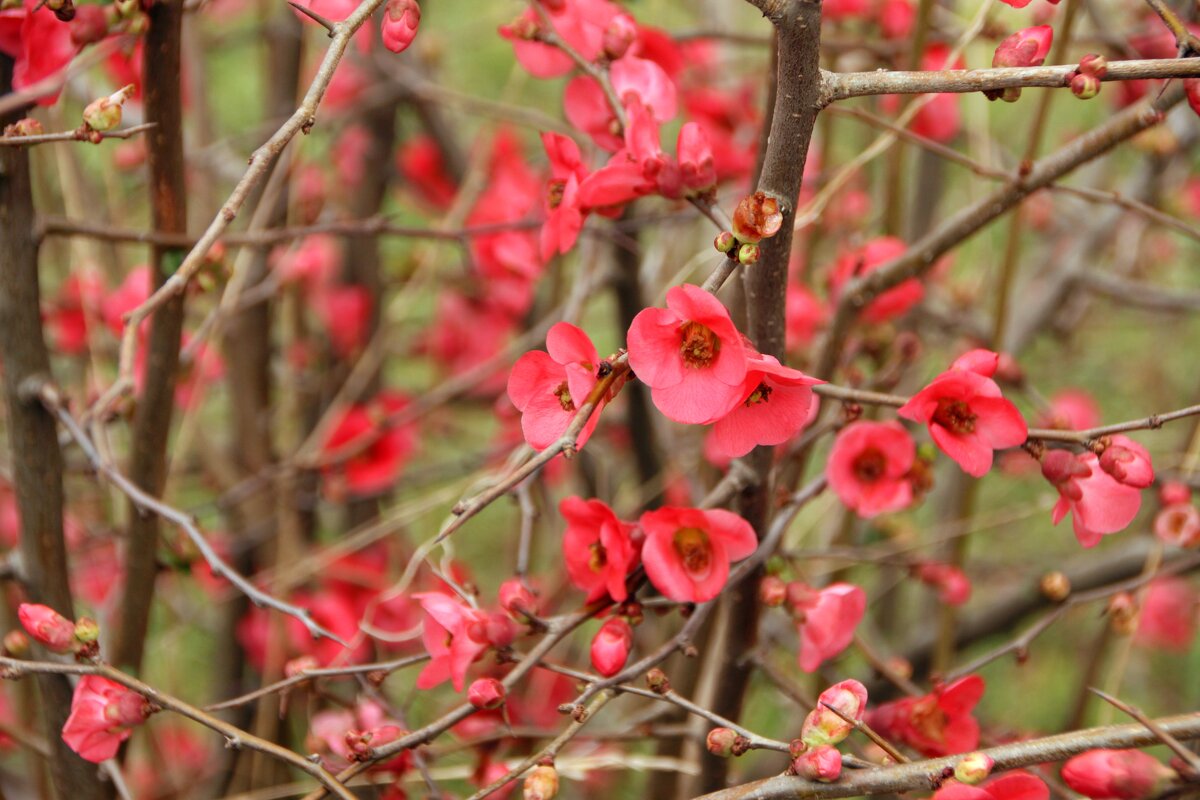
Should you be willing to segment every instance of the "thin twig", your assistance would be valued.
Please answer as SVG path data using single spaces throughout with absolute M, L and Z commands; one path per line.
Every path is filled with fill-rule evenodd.
M 23 136 L 19 135 L 0 136 L 0 146 L 20 146 L 69 141 L 83 141 L 97 143 L 101 140 L 108 139 L 127 139 L 151 129 L 158 123 L 150 122 L 119 130 L 100 132 L 92 131 L 81 127 L 72 131 L 27 135 Z

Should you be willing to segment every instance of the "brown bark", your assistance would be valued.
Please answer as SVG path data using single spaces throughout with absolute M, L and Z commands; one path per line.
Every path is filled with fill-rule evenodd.
M 74 618 L 63 529 L 63 463 L 54 420 L 36 399 L 36 383 L 50 379 L 50 365 L 40 319 L 40 296 L 28 151 L 21 148 L 0 148 L 0 229 L 5 233 L 0 252 L 0 360 L 3 364 L 4 388 L 13 466 L 13 486 L 21 518 L 20 549 L 24 584 L 30 600 L 53 607 L 66 616 Z M 66 676 L 41 675 L 37 679 L 45 737 L 53 750 L 48 762 L 55 794 L 63 800 L 98 800 L 108 795 L 107 787 L 98 780 L 97 767 L 77 757 L 58 735 L 68 715 L 73 691 Z M 0 53 L 0 95 L 11 90 L 13 61 Z M 0 121 L 0 127 L 22 116 L 19 111 Z
M 183 11 L 183 0 L 171 0 L 154 4 L 149 10 L 150 25 L 145 42 L 143 80 L 147 120 L 157 125 L 147 136 L 153 229 L 169 233 L 186 233 L 186 195 L 182 137 L 182 97 L 180 77 Z M 165 485 L 167 444 L 172 420 L 182 327 L 184 293 L 171 297 L 151 319 L 147 349 L 144 386 L 134 416 L 130 477 L 138 486 L 157 496 Z M 156 516 L 141 513 L 131 502 L 125 567 L 126 575 L 112 657 L 114 662 L 137 672 L 142 661 L 158 567 L 157 558 L 159 522 Z M 184 254 L 179 250 L 155 245 L 150 252 L 154 287 L 161 286 L 179 266 Z

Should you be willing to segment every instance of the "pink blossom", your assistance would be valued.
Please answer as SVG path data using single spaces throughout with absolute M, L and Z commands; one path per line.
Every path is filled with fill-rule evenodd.
M 1180 547 L 1190 547 L 1200 544 L 1200 510 L 1188 502 L 1166 505 L 1156 515 L 1153 524 L 1153 532 L 1162 541 Z
M 523 355 L 514 365 L 508 381 L 508 397 L 521 413 L 522 430 L 529 445 L 539 450 L 545 449 L 563 435 L 596 384 L 596 372 L 600 361 L 597 351 L 586 333 L 570 323 L 560 322 L 553 326 L 547 334 L 547 351 L 531 351 Z M 576 446 L 583 446 L 599 421 L 599 413 L 594 413 L 578 437 Z
M 592 665 L 603 677 L 610 677 L 617 674 L 625 665 L 632 645 L 633 637 L 632 629 L 624 617 L 614 616 L 605 621 L 592 640 L 590 651 Z
M 406 732 L 395 721 L 388 718 L 385 709 L 378 703 L 368 700 L 360 702 L 351 709 L 341 708 L 322 711 L 314 715 L 310 723 L 306 747 L 322 755 L 326 767 L 337 770 L 344 769 L 352 763 L 368 761 L 371 748 L 381 746 L 403 736 Z M 407 770 L 411 757 L 407 750 L 394 758 L 372 766 L 374 770 L 401 773 Z
M 842 255 L 834 264 L 830 278 L 833 299 L 837 297 L 851 280 L 870 273 L 889 261 L 902 255 L 908 249 L 904 242 L 894 237 L 879 237 L 868 242 L 860 248 Z M 881 294 L 868 304 L 862 312 L 863 319 L 871 323 L 881 323 L 903 315 L 924 297 L 924 287 L 917 279 L 911 278 Z
M 1167 480 L 1162 483 L 1159 489 L 1159 494 L 1160 502 L 1165 506 L 1189 503 L 1191 500 L 1191 489 L 1187 484 L 1180 481 Z
M 957 782 L 948 782 L 933 795 L 933 800 L 1049 800 L 1049 789 L 1041 778 L 1024 771 L 1015 771 L 992 779 L 980 786 L 973 786 Z
M 456 691 L 462 692 L 467 670 L 472 663 L 480 659 L 489 646 L 486 632 L 487 614 L 464 604 L 448 595 L 437 592 L 413 594 L 426 613 L 423 635 L 424 644 L 431 658 L 419 675 L 416 684 L 418 689 L 428 689 L 450 679 Z
M 804 348 L 811 344 L 818 329 L 826 323 L 829 316 L 829 307 L 807 288 L 789 282 L 786 299 L 786 330 L 787 348 L 789 352 Z
M 941 143 L 949 142 L 961 131 L 960 97 L 953 93 L 938 93 L 915 114 L 911 124 L 911 130 L 917 134 Z M 960 70 L 965 67 L 965 63 L 960 55 L 953 63 L 949 59 L 951 52 L 950 47 L 943 43 L 934 43 L 927 47 L 920 66 L 923 71 Z
M 76 624 L 48 606 L 37 604 L 21 603 L 18 608 L 18 616 L 21 623 L 30 636 L 55 653 L 65 653 L 73 651 L 76 645 L 75 630 Z
M 604 50 L 605 34 L 613 20 L 622 14 L 620 7 L 606 0 L 565 0 L 555 3 L 544 3 L 543 6 L 557 35 L 587 60 L 595 60 Z M 500 27 L 500 35 L 512 42 L 516 60 L 536 78 L 552 78 L 567 74 L 575 67 L 574 61 L 557 47 L 535 40 L 543 24 L 539 15 L 529 8 L 511 24 Z
M 369 496 L 385 491 L 395 484 L 417 446 L 416 430 L 412 425 L 394 425 L 383 422 L 387 417 L 400 411 L 408 405 L 409 400 L 404 394 L 384 389 L 368 403 L 354 405 L 346 409 L 322 446 L 327 455 L 353 453 L 323 470 L 328 489 L 344 490 L 355 496 Z
M 758 445 L 774 446 L 783 443 L 799 432 L 807 423 L 813 398 L 811 387 L 823 382 L 794 369 L 783 366 L 772 356 L 755 356 L 748 360 L 749 367 L 742 388 L 742 399 L 731 411 L 715 422 L 712 432 L 711 452 L 720 458 L 741 457 Z
M 138 694 L 109 679 L 94 675 L 86 675 L 81 678 L 74 691 L 70 714 L 62 730 L 62 738 L 70 748 L 87 761 L 98 763 L 114 756 L 122 742 L 129 738 L 132 728 L 144 722 L 147 716 L 145 700 Z
M 731 562 L 746 558 L 754 552 L 757 542 L 754 530 L 746 520 L 729 511 L 671 507 L 665 507 L 642 514 L 639 524 L 645 534 L 642 557 L 647 576 L 653 585 L 665 596 L 677 602 L 705 602 L 717 596 L 727 581 Z
M 922 582 L 937 590 L 939 599 L 944 603 L 951 606 L 957 606 L 965 604 L 970 598 L 972 587 L 970 581 L 961 569 L 950 564 L 929 562 L 918 565 L 915 570 L 916 577 Z
M 830 487 L 847 507 L 866 518 L 907 507 L 913 500 L 912 486 L 907 476 L 915 461 L 915 443 L 898 422 L 857 421 L 845 427 L 836 438 L 827 463 L 826 472 Z
M 948 684 L 938 684 L 930 694 L 917 698 L 910 697 L 886 703 L 866 714 L 867 723 L 884 737 L 911 747 L 928 757 L 936 757 L 972 751 L 977 747 L 979 739 L 979 724 L 971 715 L 986 688 L 983 679 L 977 675 L 970 675 Z
M 635 525 L 620 520 L 608 506 L 598 499 L 585 500 L 572 496 L 562 500 L 559 505 L 559 511 L 568 524 L 563 539 L 563 551 L 568 573 L 572 583 L 587 593 L 587 602 L 591 603 L 607 595 L 615 602 L 622 602 L 627 598 L 626 578 L 638 561 L 638 549 L 631 536 Z
M 1098 749 L 1085 752 L 1068 760 L 1061 770 L 1061 778 L 1072 790 L 1094 800 L 1142 800 L 1159 794 L 1173 776 L 1173 772 L 1150 755 L 1137 750 L 1110 750 Z
M 422 344 L 422 348 L 445 374 L 458 374 L 479 366 L 496 356 L 511 340 L 516 324 L 512 316 L 494 302 L 474 300 L 453 291 L 443 291 L 438 297 L 433 323 Z M 472 393 L 476 395 L 490 396 L 503 391 L 507 377 L 503 369 L 498 367 L 495 371 L 482 377 Z
M 828 783 L 836 781 L 841 774 L 842 766 L 842 757 L 840 752 L 834 747 L 830 745 L 818 745 L 810 748 L 794 759 L 792 765 L 795 774 L 804 779 L 812 781 Z
M 1073 430 L 1086 430 L 1097 426 L 1100 421 L 1100 411 L 1096 402 L 1090 394 L 1081 389 L 1066 389 L 1056 393 L 1049 398 L 1049 408 L 1039 416 L 1039 427 Z
M 1012 403 L 1001 396 L 1001 390 L 994 380 L 970 369 L 952 368 L 935 379 L 896 412 L 901 417 L 927 425 L 931 436 L 940 449 L 952 458 L 970 475 L 981 478 L 991 468 L 994 450 L 1014 447 L 1024 442 L 1027 436 L 1027 427 L 1020 413 Z M 995 370 L 995 359 L 991 359 L 991 371 Z
M 354 284 L 327 287 L 312 297 L 315 310 L 330 341 L 334 354 L 343 359 L 353 356 L 365 346 L 369 334 L 374 305 L 371 293 L 366 287 Z
M 1053 28 L 1048 25 L 1041 25 L 1020 30 L 1003 39 L 997 47 L 992 60 L 992 67 L 1025 67 L 1042 66 L 1049 52 L 1053 38 Z
M 277 272 L 281 281 L 286 284 L 298 284 L 305 293 L 311 296 L 327 289 L 342 271 L 342 247 L 331 235 L 317 234 L 305 238 L 293 249 L 276 251 L 273 255 L 273 267 Z
M 788 586 L 788 597 L 792 612 L 797 622 L 800 645 L 798 656 L 799 666 L 805 672 L 813 672 L 824 662 L 840 654 L 853 640 L 855 629 L 865 614 L 866 594 L 860 587 L 846 583 L 836 583 L 819 590 L 794 582 Z
M 498 600 L 500 605 L 510 616 L 519 621 L 525 619 L 530 614 L 536 614 L 538 610 L 538 604 L 535 594 L 518 577 L 503 582 L 498 591 Z
M 1109 437 L 1110 443 L 1099 457 L 1099 467 L 1121 484 L 1139 489 L 1149 487 L 1154 482 L 1154 472 L 1148 451 L 1139 443 L 1121 434 L 1116 434 Z
M 493 678 L 485 678 L 476 679 L 468 688 L 468 702 L 477 709 L 494 709 L 504 704 L 506 693 L 503 683 Z
M 700 195 L 707 193 L 717 185 L 717 175 L 713 150 L 704 128 L 696 122 L 687 122 L 681 127 L 677 138 L 676 151 L 685 196 Z
M 115 335 L 120 336 L 124 328 L 123 316 L 138 306 L 150 296 L 152 277 L 150 267 L 146 265 L 139 265 L 129 271 L 120 286 L 101 301 L 101 314 L 105 323 Z
M 654 403 L 668 418 L 684 423 L 709 423 L 727 414 L 743 399 L 742 390 L 749 360 L 741 336 L 724 306 L 713 296 L 694 285 L 673 286 L 667 293 L 667 309 L 652 308 L 641 311 L 634 319 L 628 331 L 629 362 L 639 379 L 650 387 Z
M 647 109 L 649 120 L 660 123 L 673 119 L 677 112 L 677 97 L 674 83 L 658 64 L 649 60 L 627 55 L 610 65 L 610 78 L 615 93 L 628 113 L 631 106 L 639 104 Z M 619 128 L 615 114 L 605 94 L 595 79 L 588 76 L 577 76 L 568 83 L 564 95 L 564 112 L 571 125 L 589 135 L 598 147 L 614 153 L 626 143 L 616 132 Z
M 407 140 L 400 149 L 396 159 L 397 169 L 405 177 L 405 186 L 418 192 L 421 198 L 435 209 L 442 211 L 448 210 L 457 192 L 457 185 L 447 171 L 441 148 L 431 136 L 421 135 Z
M 877 9 L 877 21 L 884 38 L 892 40 L 905 39 L 909 37 L 915 22 L 916 14 L 916 6 L 909 0 L 882 0 Z
M 1098 544 L 1102 535 L 1121 531 L 1132 522 L 1140 507 L 1141 495 L 1139 490 L 1118 482 L 1100 468 L 1097 456 L 1091 452 L 1075 455 L 1065 450 L 1052 450 L 1043 457 L 1042 473 L 1058 490 L 1060 497 L 1052 513 L 1052 521 L 1057 526 L 1069 511 L 1073 516 L 1074 533 L 1085 548 Z
M 1157 578 L 1149 584 L 1142 600 L 1135 640 L 1140 644 L 1183 653 L 1190 649 L 1200 617 L 1200 594 L 1186 579 L 1175 577 Z
M 69 355 L 79 355 L 86 352 L 88 345 L 89 323 L 100 317 L 105 291 L 103 277 L 98 270 L 86 267 L 70 274 L 63 283 L 51 308 L 44 316 L 57 350 Z
M 400 53 L 407 49 L 415 38 L 421 17 L 421 12 L 417 0 L 388 0 L 381 23 L 381 35 L 384 46 L 394 53 Z
M 543 226 L 540 239 L 540 255 L 543 260 L 547 260 L 555 253 L 566 253 L 572 248 L 582 228 L 586 213 L 580 205 L 579 196 L 579 183 L 588 176 L 588 171 L 582 160 L 578 145 L 568 137 L 553 133 L 542 133 L 542 141 L 550 162 L 551 176 L 545 194 L 546 221 Z
M 17 91 L 24 89 L 61 71 L 76 54 L 76 46 L 72 40 L 70 26 L 58 20 L 53 11 L 32 0 L 25 0 L 24 6 L 0 11 L 0 51 L 14 59 L 12 75 L 12 88 Z M 56 100 L 59 92 L 53 92 L 39 98 L 36 102 L 40 105 L 52 105 Z

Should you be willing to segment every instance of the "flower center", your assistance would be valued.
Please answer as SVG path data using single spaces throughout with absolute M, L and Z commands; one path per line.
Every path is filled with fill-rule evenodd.
M 969 405 L 965 401 L 941 398 L 931 420 L 952 432 L 958 434 L 972 433 L 975 429 L 975 422 L 977 417 L 971 410 Z
M 930 696 L 919 700 L 912 708 L 911 719 L 912 725 L 929 739 L 940 742 L 944 736 L 946 721 L 945 715 L 938 703 L 936 697 Z
M 874 447 L 869 447 L 861 452 L 854 461 L 852 469 L 856 477 L 864 483 L 873 483 L 880 479 L 885 473 L 887 462 L 885 455 L 878 449 Z
M 765 384 L 765 382 L 761 382 L 743 403 L 747 407 L 751 407 L 755 405 L 767 402 L 773 389 Z
M 686 570 L 694 580 L 701 580 L 708 575 L 712 562 L 712 548 L 707 534 L 702 530 L 695 528 L 681 528 L 675 532 L 673 542 L 674 548 L 683 563 Z
M 589 547 L 590 554 L 588 564 L 592 572 L 600 572 L 607 564 L 607 556 L 606 549 L 598 542 L 594 542 Z
M 550 180 L 546 189 L 546 202 L 549 209 L 555 209 L 561 204 L 565 190 L 565 181 L 557 180 Z
M 720 352 L 720 340 L 714 332 L 705 325 L 693 321 L 689 321 L 682 324 L 679 329 L 680 345 L 680 353 L 685 363 L 690 367 L 699 369 L 709 367 Z
M 554 391 L 555 396 L 559 399 L 560 404 L 564 411 L 569 412 L 575 411 L 575 406 L 571 398 L 567 382 L 563 381 Z

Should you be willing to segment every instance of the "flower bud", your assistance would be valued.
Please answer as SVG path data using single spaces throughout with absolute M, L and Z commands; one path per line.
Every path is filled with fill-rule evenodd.
M 962 783 L 972 785 L 979 783 L 988 777 L 994 764 L 994 760 L 982 752 L 975 752 L 964 755 L 954 767 L 954 778 Z
M 609 23 L 603 34 L 602 45 L 604 55 L 610 60 L 615 61 L 624 56 L 637 38 L 637 24 L 629 14 L 623 13 L 617 13 Z
M 787 585 L 780 577 L 773 575 L 767 575 L 761 581 L 759 587 L 759 599 L 766 607 L 779 607 L 787 600 Z
M 808 746 L 836 745 L 848 737 L 855 727 L 854 723 L 861 720 L 867 703 L 867 690 L 860 682 L 851 679 L 843 681 L 828 688 L 819 696 L 817 706 L 807 716 L 803 724 L 800 738 Z
M 830 783 L 837 780 L 841 773 L 842 763 L 841 753 L 834 747 L 827 745 L 822 745 L 810 749 L 792 761 L 792 769 L 798 776 L 811 781 Z
M 620 617 L 611 617 L 601 627 L 593 639 L 590 651 L 592 663 L 597 672 L 606 677 L 611 677 L 619 672 L 626 663 L 632 645 L 633 633 L 627 621 Z
M 4 128 L 4 136 L 8 137 L 23 136 L 32 136 L 44 134 L 44 129 L 39 121 L 33 118 L 25 117 L 9 125 Z
M 1052 571 L 1042 576 L 1039 583 L 1039 589 L 1046 598 L 1054 602 L 1060 602 L 1066 599 L 1072 590 L 1069 578 L 1060 571 Z
M 467 697 L 472 706 L 478 709 L 493 709 L 498 708 L 505 703 L 506 691 L 502 683 L 494 678 L 480 678 L 471 683 L 468 688 Z
M 309 670 L 315 669 L 319 667 L 319 663 L 315 657 L 311 655 L 304 655 L 287 661 L 284 665 L 284 676 L 290 678 L 299 675 Z
M 1110 599 L 1106 612 L 1109 617 L 1112 630 L 1116 633 L 1122 635 L 1130 635 L 1136 630 L 1138 608 L 1134 598 L 1129 592 L 1120 592 Z
M 1086 100 L 1094 98 L 1100 91 L 1100 80 L 1096 76 L 1083 74 L 1077 72 L 1070 80 L 1070 88 L 1073 94 L 1080 99 Z
M 94 100 L 85 107 L 83 114 L 84 124 L 93 131 L 100 132 L 112 130 L 120 124 L 122 117 L 122 105 L 133 94 L 134 88 L 131 83 L 109 96 Z
M 381 24 L 381 33 L 383 42 L 386 48 L 395 53 L 400 53 L 409 47 L 416 35 L 420 20 L 421 12 L 417 0 L 388 0 Z
M 21 623 L 30 636 L 51 651 L 57 653 L 66 653 L 75 651 L 75 623 L 45 605 L 22 603 L 18 609 L 18 616 Z
M 523 786 L 523 794 L 524 800 L 550 800 L 557 795 L 559 785 L 558 774 L 555 768 L 549 765 L 536 766 L 526 777 Z
M 1188 503 L 1191 499 L 1191 488 L 1186 484 L 1179 481 L 1165 481 L 1161 486 L 1159 490 L 1159 498 L 1162 505 L 1167 506 L 1175 504 Z
M 1153 523 L 1153 531 L 1157 538 L 1166 543 L 1181 547 L 1189 547 L 1200 544 L 1200 510 L 1189 503 L 1176 503 L 1165 507 L 1158 512 Z
M 76 8 L 76 16 L 69 24 L 71 43 L 77 47 L 81 47 L 101 41 L 108 35 L 109 22 L 107 13 L 103 7 L 98 5 L 84 5 Z
M 646 678 L 647 684 L 650 690 L 658 694 L 665 694 L 672 690 L 668 678 L 664 671 L 658 668 L 653 668 L 647 673 Z
M 23 657 L 28 654 L 30 646 L 28 637 L 20 630 L 15 629 L 8 632 L 3 639 L 3 648 L 4 654 L 10 657 L 18 658 Z
M 500 606 L 514 619 L 518 621 L 524 621 L 528 619 L 527 614 L 537 613 L 537 604 L 535 596 L 519 579 L 513 578 L 502 583 L 498 592 Z
M 724 253 L 730 253 L 738 243 L 732 232 L 727 231 L 723 231 L 716 236 L 714 242 L 714 246 L 717 251 Z
M 730 728 L 722 727 L 716 727 L 709 731 L 706 738 L 706 747 L 710 753 L 719 757 L 727 758 L 733 755 L 734 746 L 739 735 Z
M 1091 750 L 1070 759 L 1062 768 L 1061 776 L 1071 789 L 1087 797 L 1117 800 L 1140 800 L 1158 795 L 1172 779 L 1173 772 L 1150 755 L 1137 750 Z
M 940 600 L 947 605 L 954 606 L 962 605 L 969 600 L 971 593 L 971 585 L 970 581 L 962 570 L 950 564 L 940 563 L 926 563 L 918 566 L 915 571 L 916 577 L 924 583 L 936 589 Z
M 742 199 L 736 208 L 733 217 L 733 232 L 739 241 L 746 243 L 756 243 L 763 239 L 773 237 L 782 227 L 783 216 L 777 200 L 760 191 Z
M 1033 67 L 1042 65 L 1049 52 L 1053 37 L 1053 28 L 1047 24 L 1020 30 L 1001 41 L 993 55 L 992 67 Z
M 498 612 L 487 614 L 485 626 L 485 632 L 486 642 L 494 648 L 504 648 L 511 645 L 515 637 L 515 631 L 511 620 L 506 616 Z
M 1042 460 L 1041 468 L 1043 476 L 1062 491 L 1070 492 L 1072 488 L 1080 495 L 1070 498 L 1078 501 L 1082 494 L 1077 487 L 1072 486 L 1072 481 L 1077 478 L 1083 478 L 1091 475 L 1091 468 L 1072 453 L 1066 450 L 1059 449 L 1046 452 Z
M 1104 77 L 1107 71 L 1107 60 L 1103 55 L 1097 54 L 1087 54 L 1080 60 L 1078 71 L 1082 74 L 1091 76 L 1099 79 Z
M 1145 488 L 1153 484 L 1154 474 L 1148 452 L 1140 444 L 1123 436 L 1112 436 L 1111 442 L 1099 456 L 1099 466 L 1118 482 L 1136 488 Z
M 757 262 L 760 255 L 760 249 L 758 244 L 747 243 L 741 245 L 738 250 L 737 259 L 740 264 L 747 266 Z

